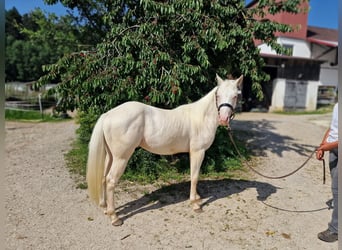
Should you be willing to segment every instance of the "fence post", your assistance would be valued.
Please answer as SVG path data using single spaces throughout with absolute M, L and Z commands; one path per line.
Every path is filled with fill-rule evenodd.
M 38 98 L 40 110 L 42 120 L 43 118 L 43 111 L 41 99 L 41 93 L 39 93 Z

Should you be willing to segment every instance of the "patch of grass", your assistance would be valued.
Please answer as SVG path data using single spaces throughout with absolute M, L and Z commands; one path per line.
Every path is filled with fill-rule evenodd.
M 64 118 L 54 117 L 48 114 L 42 114 L 38 111 L 30 110 L 22 110 L 6 109 L 5 112 L 5 120 L 14 121 L 18 121 L 37 122 L 44 122 L 57 121 L 61 121 L 65 120 Z
M 295 110 L 277 111 L 272 112 L 278 114 L 293 115 L 314 115 L 331 113 L 334 105 L 326 105 L 319 107 L 313 111 Z
M 70 172 L 74 176 L 76 183 L 77 187 L 81 189 L 86 189 L 87 185 L 85 180 L 86 172 L 86 164 L 87 160 L 88 148 L 86 144 L 80 143 L 78 140 L 73 143 L 72 148 L 70 151 L 65 154 L 65 158 Z

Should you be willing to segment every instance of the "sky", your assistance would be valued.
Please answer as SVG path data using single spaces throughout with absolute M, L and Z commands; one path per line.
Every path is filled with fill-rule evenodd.
M 338 0 L 310 0 L 310 5 L 311 7 L 308 18 L 308 25 L 326 28 L 338 29 Z M 31 11 L 38 7 L 47 12 L 51 13 L 55 13 L 58 15 L 63 15 L 67 13 L 66 9 L 60 4 L 50 6 L 45 4 L 44 4 L 43 0 L 5 0 L 5 9 L 7 10 L 15 7 L 19 12 L 22 15 Z M 252 0 L 246 0 L 247 3 Z

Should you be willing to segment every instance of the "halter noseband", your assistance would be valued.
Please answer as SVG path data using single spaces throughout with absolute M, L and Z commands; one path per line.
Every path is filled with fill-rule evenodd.
M 223 103 L 219 105 L 218 108 L 218 112 L 220 112 L 220 109 L 223 107 L 229 107 L 232 111 L 232 113 L 230 117 L 231 120 L 234 119 L 235 115 L 234 107 L 230 104 L 228 103 Z
M 231 104 L 227 103 L 223 103 L 218 106 L 218 110 L 219 112 L 221 108 L 224 107 L 229 107 L 232 111 L 234 114 L 234 108 Z
M 216 104 L 218 112 L 219 113 L 221 108 L 224 107 L 228 107 L 230 108 L 232 112 L 230 118 L 232 120 L 234 119 L 235 115 L 235 111 L 233 106 L 229 103 L 221 103 L 219 106 L 217 102 L 218 97 L 217 96 L 217 91 L 215 94 Z

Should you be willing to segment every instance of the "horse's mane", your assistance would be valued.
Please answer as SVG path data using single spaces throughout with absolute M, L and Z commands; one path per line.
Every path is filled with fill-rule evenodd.
M 206 107 L 210 107 L 210 105 L 213 101 L 213 98 L 215 101 L 215 95 L 218 87 L 217 86 L 214 88 L 209 92 L 198 100 L 194 102 L 187 104 L 182 105 L 177 108 L 181 108 L 182 107 L 187 108 L 194 109 L 198 112 L 205 112 L 208 110 L 203 108 Z

